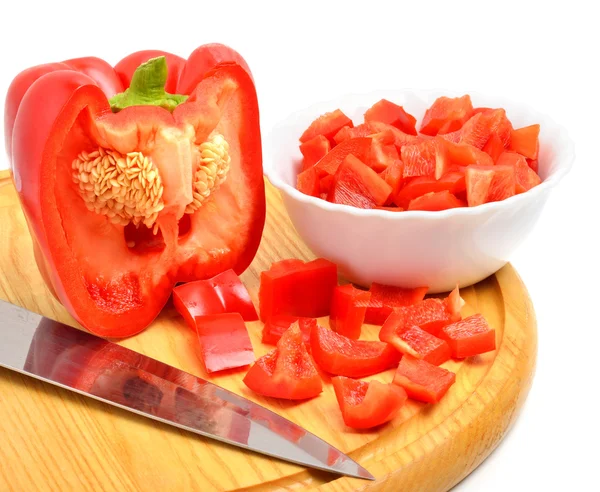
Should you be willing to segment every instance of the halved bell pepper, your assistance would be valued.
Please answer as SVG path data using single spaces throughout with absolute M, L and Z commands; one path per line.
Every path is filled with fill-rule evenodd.
M 253 259 L 261 238 L 265 214 L 265 203 L 258 108 L 255 87 L 246 65 L 238 53 L 221 45 L 206 45 L 194 51 L 187 62 L 173 55 L 148 52 L 133 54 L 117 64 L 117 72 L 101 59 L 87 58 L 30 68 L 16 77 L 8 91 L 5 116 L 6 140 L 15 183 L 32 236 L 37 264 L 50 290 L 85 328 L 102 336 L 121 337 L 132 335 L 147 327 L 167 301 L 176 282 L 210 278 L 230 268 L 241 274 Z

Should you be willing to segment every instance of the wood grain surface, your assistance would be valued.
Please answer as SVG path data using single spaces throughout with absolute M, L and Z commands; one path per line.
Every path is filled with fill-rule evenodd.
M 374 482 L 333 476 L 244 451 L 171 427 L 0 368 L 0 491 L 90 490 L 127 491 L 295 490 L 305 488 L 334 492 L 355 490 L 410 491 L 441 491 L 450 489 L 480 464 L 498 444 L 518 413 L 528 393 L 534 372 L 537 346 L 536 322 L 533 308 L 525 288 L 514 269 L 509 264 L 492 277 L 461 292 L 466 301 L 464 316 L 480 311 L 497 331 L 497 351 L 460 362 L 450 361 L 443 366 L 457 373 L 456 383 L 441 402 L 435 406 L 409 402 L 393 423 L 365 433 L 345 428 L 329 380 L 321 396 L 298 404 L 253 395 L 242 383 L 244 371 L 211 377 L 213 382 L 260 403 L 299 424 L 354 457 L 378 479 Z M 31 242 L 12 182 L 7 173 L 0 173 L 0 297 L 9 301 L 71 325 L 78 326 L 59 303 L 49 294 L 34 263 Z M 119 342 L 125 346 L 204 378 L 206 374 L 196 354 L 196 339 L 171 306 L 166 308 L 157 320 L 141 335 Z M 242 278 L 256 302 L 260 273 L 276 260 L 292 257 L 307 259 L 314 257 L 292 228 L 277 192 L 267 182 L 268 214 L 264 237 L 256 258 Z M 248 324 L 257 357 L 271 349 L 260 342 L 261 322 Z M 377 339 L 378 327 L 365 325 L 365 338 Z M 390 382 L 392 369 L 374 378 Z

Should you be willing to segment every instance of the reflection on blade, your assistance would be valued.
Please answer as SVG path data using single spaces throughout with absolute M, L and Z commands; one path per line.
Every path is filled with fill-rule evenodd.
M 168 365 L 81 331 L 30 313 L 23 309 L 0 301 L 0 365 L 31 375 L 163 422 L 212 438 L 285 460 L 315 468 L 360 478 L 374 479 L 369 472 L 345 455 L 316 436 L 265 408 L 213 384 Z

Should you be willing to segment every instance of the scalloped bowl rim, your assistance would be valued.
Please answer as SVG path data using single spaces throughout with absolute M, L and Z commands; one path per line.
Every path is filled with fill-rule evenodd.
M 401 213 L 378 209 L 363 209 L 341 204 L 337 204 L 302 193 L 279 176 L 278 169 L 270 149 L 264 173 L 271 184 L 294 200 L 326 210 L 357 216 L 394 218 L 396 220 L 419 218 L 427 220 L 437 220 L 455 216 L 484 214 L 490 211 L 508 207 L 521 201 L 532 200 L 553 188 L 567 175 L 572 168 L 575 157 L 574 143 L 569 137 L 565 128 L 557 123 L 550 117 L 538 111 L 526 104 L 512 101 L 503 97 L 489 96 L 473 91 L 467 92 L 475 100 L 507 101 L 494 106 L 505 107 L 509 113 L 511 106 L 522 108 L 539 118 L 542 129 L 551 127 L 559 132 L 562 138 L 555 144 L 563 156 L 558 165 L 540 184 L 524 193 L 512 196 L 502 201 L 488 203 L 474 207 L 461 207 L 439 211 L 405 211 Z M 313 119 L 322 114 L 324 105 L 330 107 L 329 111 L 341 106 L 344 100 L 357 97 L 373 97 L 373 103 L 384 97 L 393 100 L 393 94 L 400 95 L 412 94 L 422 99 L 428 99 L 432 96 L 446 95 L 455 97 L 465 94 L 454 91 L 447 91 L 439 89 L 423 90 L 401 89 L 403 90 L 382 90 L 365 93 L 350 94 L 314 104 L 304 109 L 296 111 L 280 122 L 269 133 L 269 141 L 274 141 L 273 136 L 282 125 L 302 115 L 314 112 Z

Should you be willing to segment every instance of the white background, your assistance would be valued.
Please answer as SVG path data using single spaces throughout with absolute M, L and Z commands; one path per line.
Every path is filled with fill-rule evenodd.
M 210 1 L 145 3 L 143 8 L 124 1 L 70 2 L 2 2 L 0 45 L 3 49 L 0 67 L 0 93 L 5 94 L 12 78 L 23 69 L 36 64 L 89 55 L 101 56 L 113 64 L 130 52 L 143 49 L 162 49 L 186 57 L 197 45 L 218 41 L 234 47 L 247 59 L 256 81 L 265 136 L 275 123 L 297 109 L 346 93 L 395 88 L 439 88 L 502 95 L 527 103 L 564 125 L 575 142 L 577 158 L 573 170 L 555 191 L 537 228 L 511 260 L 529 288 L 538 317 L 539 345 L 537 372 L 529 398 L 514 428 L 499 447 L 457 490 L 464 491 L 597 490 L 598 448 L 598 376 L 597 347 L 600 340 L 598 243 L 594 235 L 600 224 L 598 198 L 600 175 L 600 31 L 597 17 L 590 9 L 595 2 L 529 2 L 525 0 L 493 2 L 328 2 L 324 1 L 248 2 Z M 0 169 L 9 166 L 2 152 Z

